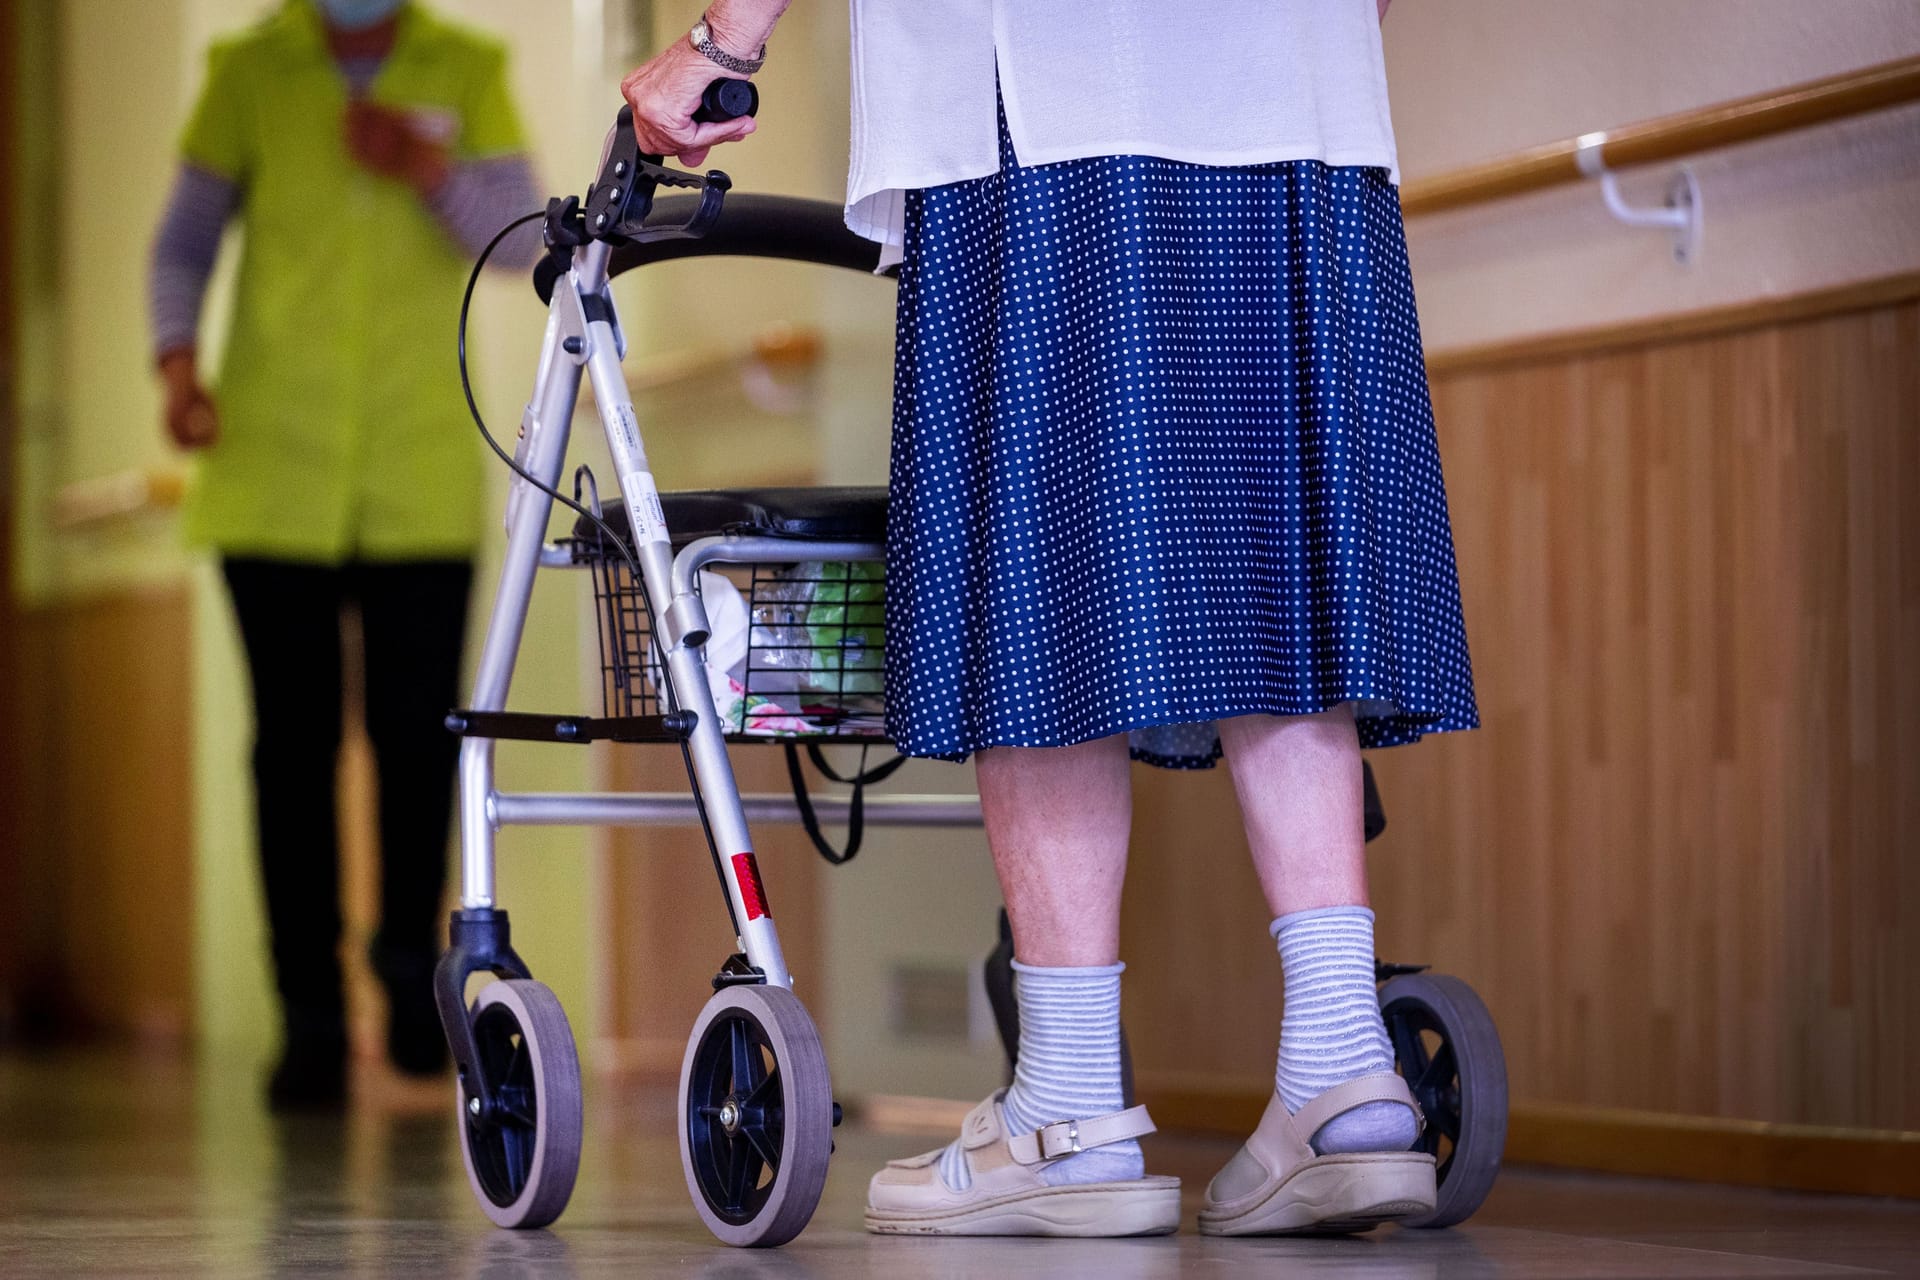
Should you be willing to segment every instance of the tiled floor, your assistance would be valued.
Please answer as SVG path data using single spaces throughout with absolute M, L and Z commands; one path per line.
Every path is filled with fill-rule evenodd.
M 926 1139 L 844 1130 L 825 1200 L 810 1229 L 786 1249 L 758 1253 L 720 1248 L 702 1230 L 686 1198 L 665 1089 L 590 1088 L 588 1148 L 573 1205 L 552 1231 L 520 1234 L 492 1230 L 472 1204 L 439 1088 L 425 1093 L 377 1084 L 345 1120 L 274 1123 L 261 1112 L 250 1076 L 189 1071 L 171 1060 L 95 1055 L 0 1059 L 0 1277 L 301 1275 L 727 1277 L 1086 1277 L 1090 1280 L 1153 1280 L 1171 1276 L 1500 1277 L 1738 1277 L 1920 1275 L 1920 1203 L 1776 1193 L 1510 1169 L 1479 1216 L 1464 1227 L 1432 1234 L 1385 1229 L 1351 1240 L 1206 1240 L 1188 1230 L 1177 1237 L 1137 1241 L 938 1240 L 870 1238 L 858 1228 L 865 1175 L 885 1158 L 937 1144 Z M 1191 1200 L 1230 1150 L 1230 1143 L 1158 1136 L 1149 1163 L 1186 1179 Z

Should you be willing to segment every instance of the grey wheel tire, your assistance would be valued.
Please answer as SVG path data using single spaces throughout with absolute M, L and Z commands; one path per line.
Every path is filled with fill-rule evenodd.
M 740 985 L 721 989 L 707 1002 L 692 1031 L 683 1063 L 678 1114 L 683 1171 L 695 1207 L 712 1234 L 727 1245 L 770 1248 L 790 1241 L 809 1223 L 823 1191 L 832 1147 L 833 1103 L 825 1055 L 812 1020 L 798 998 L 784 987 Z
M 1436 1156 L 1438 1187 L 1434 1211 L 1400 1221 L 1405 1227 L 1436 1228 L 1457 1224 L 1476 1212 L 1488 1195 L 1500 1169 L 1507 1129 L 1508 1091 L 1504 1052 L 1490 1011 L 1467 983 L 1451 976 L 1421 973 L 1393 977 L 1380 988 L 1380 1002 L 1398 1067 L 1428 1117 L 1420 1146 Z
M 484 1213 L 499 1227 L 517 1229 L 540 1229 L 557 1219 L 568 1202 L 577 1176 L 582 1140 L 582 1099 L 579 1060 L 568 1020 L 555 994 L 542 984 L 531 980 L 502 980 L 483 988 L 468 1011 L 476 1042 L 503 1108 L 494 1118 L 475 1117 L 465 1085 L 455 1084 L 462 1154 L 470 1185 Z

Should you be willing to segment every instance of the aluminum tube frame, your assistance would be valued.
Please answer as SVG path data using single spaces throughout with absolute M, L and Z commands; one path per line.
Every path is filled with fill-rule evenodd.
M 697 591 L 676 589 L 673 550 L 621 362 L 622 343 L 612 298 L 605 288 L 606 245 L 597 242 L 586 250 L 593 271 L 570 283 L 584 296 L 598 292 L 601 300 L 586 324 L 585 363 L 632 531 L 633 546 L 655 622 L 674 705 L 695 714 L 694 728 L 686 744 L 707 816 L 741 951 L 769 984 L 790 989 L 792 982 L 760 882 L 746 815 L 726 747 L 722 723 L 707 680 L 703 648 L 709 626 Z
M 545 537 L 553 501 L 549 495 L 516 476 L 508 502 L 511 515 L 507 547 L 493 601 L 469 707 L 483 711 L 504 710 L 531 598 L 534 579 L 545 557 Z M 591 249 L 552 300 L 535 381 L 535 394 L 523 419 L 523 437 L 517 450 L 527 471 L 549 487 L 557 488 L 564 462 L 582 374 L 580 362 L 562 348 L 566 337 L 585 336 L 578 298 L 582 272 L 595 272 L 604 286 L 607 253 L 602 245 L 598 256 Z M 461 906 L 468 909 L 492 908 L 495 896 L 495 841 L 488 810 L 494 782 L 494 741 L 470 736 L 462 741 L 459 759 L 461 854 Z
M 722 535 L 697 540 L 688 544 L 673 563 L 673 584 L 676 594 L 695 592 L 698 572 L 707 565 L 715 563 L 752 564 L 811 562 L 879 561 L 885 558 L 885 544 L 847 541 L 821 541 L 753 535 Z
M 488 809 L 495 826 L 690 826 L 699 823 L 693 796 L 680 793 L 552 793 L 528 794 L 495 793 Z M 864 800 L 864 822 L 871 826 L 948 827 L 980 827 L 982 820 L 978 796 L 892 795 Z M 799 811 L 792 794 L 746 795 L 739 799 L 750 822 L 799 823 Z M 851 801 L 840 796 L 814 796 L 811 802 L 823 825 L 845 825 Z

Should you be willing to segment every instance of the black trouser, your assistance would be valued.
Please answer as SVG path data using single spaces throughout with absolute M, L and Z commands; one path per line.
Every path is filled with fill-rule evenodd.
M 359 563 L 328 567 L 269 559 L 227 558 L 223 565 L 249 661 L 257 728 L 253 753 L 259 850 L 277 985 L 290 1020 L 321 1023 L 337 1019 L 343 1002 L 339 947 L 342 930 L 335 803 L 343 702 L 341 626 L 345 606 L 357 603 L 364 640 L 365 720 L 377 763 L 381 855 L 379 949 L 403 956 L 429 958 L 437 952 L 452 790 L 459 741 L 443 727 L 445 715 L 455 706 L 472 569 L 466 561 Z

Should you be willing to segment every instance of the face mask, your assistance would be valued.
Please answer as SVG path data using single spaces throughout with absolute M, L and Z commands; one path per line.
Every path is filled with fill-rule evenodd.
M 329 22 L 337 28 L 347 31 L 358 31 L 377 25 L 394 15 L 407 0 L 319 0 L 320 6 Z

